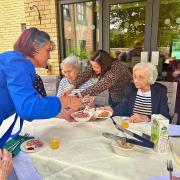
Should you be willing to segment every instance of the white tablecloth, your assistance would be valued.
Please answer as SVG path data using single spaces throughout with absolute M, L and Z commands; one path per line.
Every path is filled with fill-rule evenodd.
M 45 148 L 38 152 L 29 154 L 35 166 L 45 180 L 57 180 L 61 179 L 66 180 L 74 179 L 83 180 L 132 180 L 144 180 L 154 176 L 167 176 L 166 163 L 167 159 L 173 159 L 172 153 L 166 154 L 135 152 L 132 157 L 123 157 L 116 154 L 114 152 L 111 145 L 111 140 L 107 139 L 102 136 L 102 132 L 107 132 L 118 133 L 110 120 L 108 119 L 104 121 L 94 122 L 90 122 L 82 124 L 78 123 L 71 123 L 58 119 L 51 119 L 47 120 L 34 121 L 33 123 L 25 123 L 22 133 L 29 132 L 47 142 Z M 60 139 L 60 149 L 54 150 L 49 147 L 49 139 L 53 136 L 56 136 Z M 134 130 L 140 129 L 142 132 L 149 128 L 147 124 L 143 123 L 144 124 L 133 124 Z M 174 172 L 180 172 L 180 168 L 174 163 Z

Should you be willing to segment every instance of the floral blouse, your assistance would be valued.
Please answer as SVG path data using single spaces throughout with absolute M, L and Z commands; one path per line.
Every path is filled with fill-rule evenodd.
M 118 102 L 121 100 L 124 88 L 132 81 L 132 76 L 129 70 L 126 65 L 122 62 L 118 60 L 114 60 L 116 61 L 113 61 L 110 69 L 100 78 L 98 82 L 80 93 L 82 94 L 80 95 L 84 96 L 86 95 L 95 96 L 107 89 L 108 89 L 109 93 L 110 96 L 113 102 Z M 93 77 L 93 70 L 91 66 L 89 66 L 85 72 L 78 76 L 77 81 L 73 83 L 77 88 L 79 86 L 89 79 Z

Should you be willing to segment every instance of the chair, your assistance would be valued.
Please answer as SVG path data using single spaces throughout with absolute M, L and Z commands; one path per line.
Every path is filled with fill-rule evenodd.
M 59 84 L 59 76 L 55 76 L 51 75 L 52 76 L 41 76 L 41 77 L 43 81 L 44 85 L 47 95 L 48 96 L 56 96 L 57 94 L 57 92 Z
M 177 124 L 177 120 L 178 114 L 174 112 L 175 110 L 176 97 L 177 91 L 177 82 L 170 82 L 158 81 L 158 83 L 162 84 L 167 87 L 167 91 L 168 103 L 170 114 L 173 118 L 172 120 L 172 124 Z
M 108 90 L 106 90 L 102 92 L 96 96 L 95 97 L 95 104 L 98 106 L 107 106 L 108 104 L 109 95 Z M 90 79 L 92 80 L 93 84 L 95 84 L 99 81 L 97 80 L 99 79 L 95 78 Z

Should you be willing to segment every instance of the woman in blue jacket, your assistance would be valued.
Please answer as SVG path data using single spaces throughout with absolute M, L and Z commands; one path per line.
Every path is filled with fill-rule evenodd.
M 34 119 L 44 119 L 54 117 L 58 115 L 62 107 L 72 107 L 76 105 L 76 107 L 81 106 L 81 100 L 76 97 L 61 97 L 61 102 L 58 97 L 54 96 L 40 97 L 37 91 L 33 86 L 33 81 L 34 83 L 36 73 L 34 68 L 42 68 L 46 67 L 47 62 L 50 57 L 50 52 L 54 49 L 54 44 L 51 40 L 49 35 L 46 32 L 38 30 L 37 28 L 31 28 L 24 31 L 17 40 L 14 45 L 14 51 L 10 51 L 0 54 L 0 126 L 3 121 L 15 113 L 16 113 L 16 117 L 12 125 L 0 140 L 0 148 L 2 147 L 9 137 L 14 126 L 16 122 L 17 117 L 20 116 L 21 128 L 23 123 L 23 119 L 30 121 Z

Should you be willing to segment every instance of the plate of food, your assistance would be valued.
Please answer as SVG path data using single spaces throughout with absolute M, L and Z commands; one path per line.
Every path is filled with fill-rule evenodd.
M 71 115 L 74 119 L 75 121 L 82 122 L 86 122 L 90 120 L 93 115 L 93 113 L 88 111 L 80 110 L 82 111 L 78 111 L 71 114 Z
M 112 112 L 107 110 L 96 110 L 94 114 L 94 117 L 98 119 L 104 119 L 108 118 L 112 116 Z
M 27 152 L 36 152 L 44 148 L 45 146 L 45 142 L 43 140 L 34 138 L 35 139 L 31 139 L 26 141 L 22 143 L 20 147 L 22 151 Z

